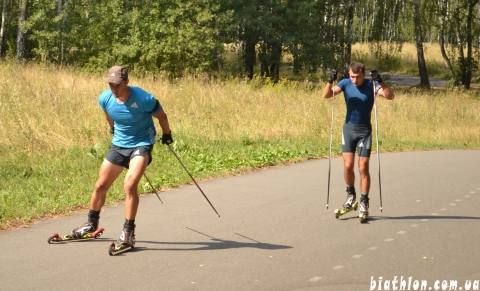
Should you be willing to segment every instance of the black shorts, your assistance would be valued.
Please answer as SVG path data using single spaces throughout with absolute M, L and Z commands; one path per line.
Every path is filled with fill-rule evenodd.
M 111 143 L 111 149 L 107 154 L 105 158 L 110 162 L 116 165 L 124 167 L 128 169 L 129 165 L 131 159 L 137 156 L 143 156 L 148 153 L 149 159 L 148 166 L 152 161 L 152 157 L 151 152 L 153 148 L 153 145 L 145 146 L 141 146 L 133 148 L 125 148 L 119 147 Z
M 363 157 L 370 157 L 371 152 L 372 136 L 372 127 L 365 125 L 356 125 L 349 123 L 345 123 L 343 127 L 342 136 L 342 152 L 347 153 L 355 153 L 358 148 L 358 156 Z

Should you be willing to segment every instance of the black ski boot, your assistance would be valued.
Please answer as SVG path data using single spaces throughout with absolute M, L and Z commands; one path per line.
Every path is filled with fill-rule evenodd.
M 93 233 L 98 230 L 98 225 L 99 219 L 97 218 L 93 218 L 95 219 L 90 219 L 79 227 L 76 228 L 72 230 L 70 234 L 65 236 L 66 237 L 70 239 L 75 239 L 90 238 Z
M 135 237 L 134 229 L 130 230 L 126 228 L 124 228 L 119 238 L 116 243 L 112 242 L 110 244 L 109 251 L 109 255 L 113 256 L 119 253 L 127 251 L 134 248 L 136 240 Z

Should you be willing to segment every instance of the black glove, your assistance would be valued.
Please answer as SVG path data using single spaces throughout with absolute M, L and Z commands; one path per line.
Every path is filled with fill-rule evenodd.
M 169 145 L 173 143 L 173 141 L 171 133 L 167 134 L 163 134 L 161 137 L 162 144 L 164 144 Z
M 372 80 L 377 81 L 379 84 L 383 82 L 383 81 L 380 74 L 375 70 L 371 70 L 370 72 Z
M 114 127 L 111 127 L 110 130 L 110 132 L 113 136 L 114 132 Z
M 336 81 L 337 77 L 337 72 L 336 70 L 332 70 L 330 73 L 329 79 L 326 81 L 331 84 L 335 81 Z

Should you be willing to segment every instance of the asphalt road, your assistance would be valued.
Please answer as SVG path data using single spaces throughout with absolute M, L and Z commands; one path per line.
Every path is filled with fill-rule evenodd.
M 330 207 L 326 210 L 328 159 L 309 161 L 286 166 L 262 170 L 250 174 L 200 182 L 201 187 L 221 216 L 217 217 L 194 184 L 161 193 L 162 205 L 154 195 L 142 196 L 136 223 L 137 244 L 133 251 L 112 257 L 108 255 L 109 242 L 118 238 L 124 219 L 123 205 L 103 208 L 100 222 L 105 231 L 101 239 L 60 244 L 47 244 L 47 238 L 54 232 L 65 234 L 86 220 L 86 211 L 74 216 L 40 221 L 30 228 L 0 233 L 0 290 L 273 290 L 421 290 L 466 290 L 465 283 L 471 281 L 471 291 L 480 280 L 479 224 L 480 185 L 479 172 L 480 151 L 474 150 L 395 153 L 380 154 L 383 209 L 380 213 L 377 158 L 372 154 L 371 169 L 372 185 L 369 222 L 360 225 L 357 212 L 352 212 L 337 220 L 333 211 L 342 205 L 346 196 L 341 158 L 332 159 Z M 448 289 L 456 282 L 456 289 Z
M 420 77 L 416 76 L 391 75 L 390 75 L 388 80 L 387 82 L 392 85 L 407 86 L 415 86 L 420 84 Z M 434 87 L 441 88 L 448 84 L 448 80 L 432 78 L 429 78 L 431 88 L 432 87 Z

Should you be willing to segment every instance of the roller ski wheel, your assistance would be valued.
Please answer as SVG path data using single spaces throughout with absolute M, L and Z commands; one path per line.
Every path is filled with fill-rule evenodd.
M 114 256 L 120 253 L 122 253 L 130 250 L 134 248 L 135 242 L 135 240 L 132 245 L 128 246 L 118 245 L 118 246 L 114 243 L 116 242 L 111 242 L 109 246 L 109 254 L 110 256 Z
M 60 236 L 56 233 L 54 233 L 48 238 L 47 242 L 50 244 L 66 242 L 71 241 L 76 241 L 90 239 L 96 239 L 100 238 L 103 233 L 104 229 L 102 228 L 98 228 L 95 232 L 86 234 L 80 238 L 72 238 L 70 235 Z
M 358 202 L 356 201 L 352 206 L 346 209 L 336 209 L 335 212 L 335 216 L 337 220 L 340 216 L 341 216 L 347 213 L 352 211 L 356 211 L 358 207 Z
M 367 220 L 368 215 L 366 214 L 359 214 L 360 223 L 365 223 Z

